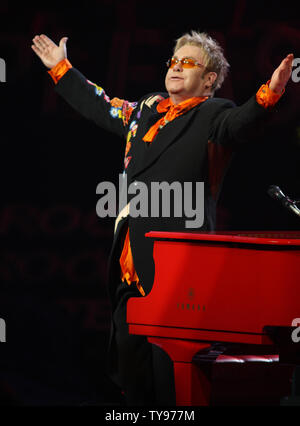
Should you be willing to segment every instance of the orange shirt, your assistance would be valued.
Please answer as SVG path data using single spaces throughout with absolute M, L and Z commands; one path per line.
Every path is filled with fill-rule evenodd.
M 145 293 L 140 282 L 135 269 L 132 254 L 129 236 L 129 228 L 128 230 L 125 239 L 122 252 L 120 258 L 121 278 L 124 283 L 125 279 L 129 286 L 132 282 L 136 282 L 137 287 L 142 295 L 145 296 Z M 281 94 L 277 94 L 269 88 L 270 79 L 267 83 L 262 85 L 256 94 L 256 100 L 259 104 L 265 108 L 271 107 L 275 105 L 284 92 L 284 89 Z M 72 66 L 68 59 L 64 59 L 58 63 L 58 64 L 48 71 L 56 85 L 60 79 Z M 160 102 L 166 102 L 164 100 Z M 154 124 L 153 130 L 155 126 Z M 155 127 L 155 131 L 157 130 Z

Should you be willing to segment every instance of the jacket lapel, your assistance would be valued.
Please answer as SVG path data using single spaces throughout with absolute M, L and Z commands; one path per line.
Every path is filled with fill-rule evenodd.
M 142 140 L 137 143 L 144 145 L 137 148 L 139 151 L 143 151 L 143 155 L 137 155 L 136 160 L 133 165 L 132 172 L 132 178 L 134 178 L 152 165 L 162 154 L 165 150 L 179 138 L 190 122 L 198 109 L 202 104 L 196 107 L 184 114 L 178 117 L 169 123 L 162 129 L 160 130 L 155 138 L 149 147 L 146 147 L 144 142 Z M 157 113 L 157 120 L 162 116 Z

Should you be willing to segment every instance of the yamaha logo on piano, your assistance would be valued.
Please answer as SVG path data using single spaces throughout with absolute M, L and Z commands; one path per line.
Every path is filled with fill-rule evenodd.
M 179 302 L 176 304 L 177 308 L 177 309 L 193 311 L 197 311 L 197 312 L 201 311 L 205 311 L 206 309 L 205 305 L 190 303 L 181 303 Z
M 192 303 L 192 299 L 193 300 L 195 296 L 195 292 L 194 288 L 189 288 L 187 292 L 187 296 L 189 300 L 189 303 L 177 302 L 177 309 L 183 310 L 194 311 L 198 312 L 201 311 L 205 311 L 206 309 L 205 305 L 202 305 L 198 303 Z

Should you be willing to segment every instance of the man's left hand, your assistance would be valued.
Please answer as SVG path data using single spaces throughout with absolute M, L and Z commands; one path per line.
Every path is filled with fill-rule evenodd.
M 294 57 L 294 55 L 292 54 L 288 54 L 285 59 L 283 59 L 281 63 L 275 70 L 272 75 L 271 82 L 270 80 L 269 86 L 272 91 L 280 95 L 282 91 L 285 87 L 291 75 L 292 71 L 292 65 Z

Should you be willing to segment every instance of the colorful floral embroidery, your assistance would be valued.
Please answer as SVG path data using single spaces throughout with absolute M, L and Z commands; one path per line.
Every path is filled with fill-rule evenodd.
M 116 98 L 113 98 L 110 102 L 112 106 L 118 108 L 122 108 L 125 101 L 115 97 Z
M 104 99 L 110 106 L 109 112 L 112 118 L 116 119 L 120 119 L 123 121 L 123 125 L 127 126 L 129 122 L 133 112 L 137 106 L 138 102 L 129 102 L 119 98 L 115 97 L 111 100 L 106 94 L 103 88 L 97 85 L 89 80 L 87 80 L 88 84 L 94 86 L 95 92 L 97 96 L 103 96 Z M 147 107 L 151 108 L 155 102 L 158 102 L 164 98 L 159 95 L 152 95 L 141 103 L 139 110 L 136 115 L 136 119 L 131 122 L 128 131 L 126 139 L 126 145 L 125 150 L 124 163 L 125 169 L 127 168 L 132 156 L 128 156 L 132 146 L 132 138 L 136 137 L 138 126 L 138 122 L 141 116 L 142 109 L 145 103 Z
M 132 114 L 137 105 L 137 103 L 136 102 L 132 103 L 125 101 L 124 102 L 122 108 L 122 113 L 124 125 L 127 125 Z
M 152 106 L 155 102 L 159 102 L 164 99 L 164 97 L 160 95 L 154 95 L 150 96 L 147 100 L 146 98 L 145 105 L 147 105 L 150 109 Z
M 128 156 L 130 157 L 126 157 L 124 158 L 124 162 L 125 170 L 127 168 L 129 163 L 132 158 L 132 156 Z
M 133 112 L 137 105 L 137 102 L 128 102 L 119 98 L 115 97 L 111 100 L 106 94 L 103 88 L 97 85 L 89 80 L 87 80 L 88 84 L 94 86 L 96 95 L 99 96 L 103 96 L 105 101 L 111 105 L 110 114 L 113 118 L 117 118 L 122 119 L 124 125 L 127 125 Z
M 127 101 L 118 98 L 114 98 L 109 102 L 112 106 L 110 113 L 114 118 L 121 118 L 125 126 L 126 125 L 127 125 L 134 110 L 137 104 L 135 101 L 135 103 L 131 103 Z
M 125 156 L 126 157 L 131 147 L 131 142 L 129 141 L 126 143 Z
M 138 120 L 139 120 L 141 116 L 141 112 L 144 104 L 144 100 L 140 106 L 139 110 L 136 115 L 136 120 L 132 121 L 129 127 L 129 130 L 127 134 L 125 152 L 124 163 L 125 169 L 127 168 L 130 161 L 132 157 L 131 156 L 127 156 L 130 151 L 132 144 L 131 139 L 135 137 L 137 132 L 138 126 Z M 123 118 L 124 124 L 128 124 L 130 118 L 134 109 L 136 108 L 137 104 L 138 103 L 130 103 L 124 102 L 122 110 L 123 112 Z
M 110 113 L 113 118 L 121 118 L 121 112 L 119 108 L 112 107 L 110 110 Z
M 103 94 L 104 90 L 103 88 L 97 85 L 89 80 L 87 80 L 87 83 L 94 86 L 95 87 L 95 91 L 96 95 L 101 96 Z
M 130 126 L 130 128 L 129 126 L 131 134 L 134 138 L 135 137 L 137 130 L 138 126 L 136 122 L 137 121 L 133 121 Z

